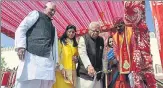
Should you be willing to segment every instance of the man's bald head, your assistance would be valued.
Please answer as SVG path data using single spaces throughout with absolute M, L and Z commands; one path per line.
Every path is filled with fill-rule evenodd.
M 53 2 L 48 2 L 48 4 L 47 2 L 45 6 L 49 8 L 52 8 L 56 6 Z
M 48 2 L 47 4 L 46 2 L 45 9 L 44 13 L 46 14 L 51 18 L 54 14 L 56 10 L 56 5 L 52 2 Z

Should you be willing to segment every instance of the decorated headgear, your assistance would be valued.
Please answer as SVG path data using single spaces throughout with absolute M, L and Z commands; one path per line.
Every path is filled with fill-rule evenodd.
M 124 24 L 124 21 L 122 17 L 116 17 L 115 19 L 114 17 L 113 24 L 115 28 L 116 26 Z
M 146 19 L 144 18 L 145 16 L 145 8 L 144 1 L 126 1 L 124 2 L 125 10 L 125 19 L 124 20 L 126 24 L 135 24 L 139 23 L 142 19 Z
M 119 24 L 119 23 L 123 22 L 123 18 L 121 17 L 118 17 L 114 18 L 113 22 L 114 26 L 115 24 Z

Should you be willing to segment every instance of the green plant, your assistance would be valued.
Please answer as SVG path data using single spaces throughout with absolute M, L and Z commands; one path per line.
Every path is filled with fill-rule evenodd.
M 5 61 L 5 58 L 3 56 L 1 59 L 1 69 L 6 68 L 7 64 Z

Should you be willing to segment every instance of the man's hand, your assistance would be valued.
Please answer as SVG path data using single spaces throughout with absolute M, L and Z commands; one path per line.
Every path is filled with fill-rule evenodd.
M 75 64 L 76 62 L 77 64 L 78 60 L 77 56 L 73 56 L 72 60 Z
M 20 60 L 24 60 L 25 52 L 25 48 L 18 48 L 18 52 L 17 53 Z
M 88 74 L 92 77 L 95 75 L 96 71 L 95 71 L 93 66 L 91 65 L 89 65 L 88 68 Z
M 60 64 L 57 62 L 56 64 L 55 71 L 60 71 Z

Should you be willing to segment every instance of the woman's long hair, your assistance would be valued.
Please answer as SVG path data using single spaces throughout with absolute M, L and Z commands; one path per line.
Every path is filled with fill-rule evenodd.
M 60 39 L 61 45 L 63 43 L 65 46 L 67 44 L 66 39 L 68 36 L 67 35 L 67 31 L 70 29 L 74 29 L 76 33 L 76 26 L 75 28 L 75 26 L 70 24 L 70 25 L 67 26 L 65 31 L 61 37 Z M 73 41 L 73 46 L 76 47 L 77 47 L 78 43 L 77 45 L 76 36 L 76 34 L 75 35 L 72 39 Z

